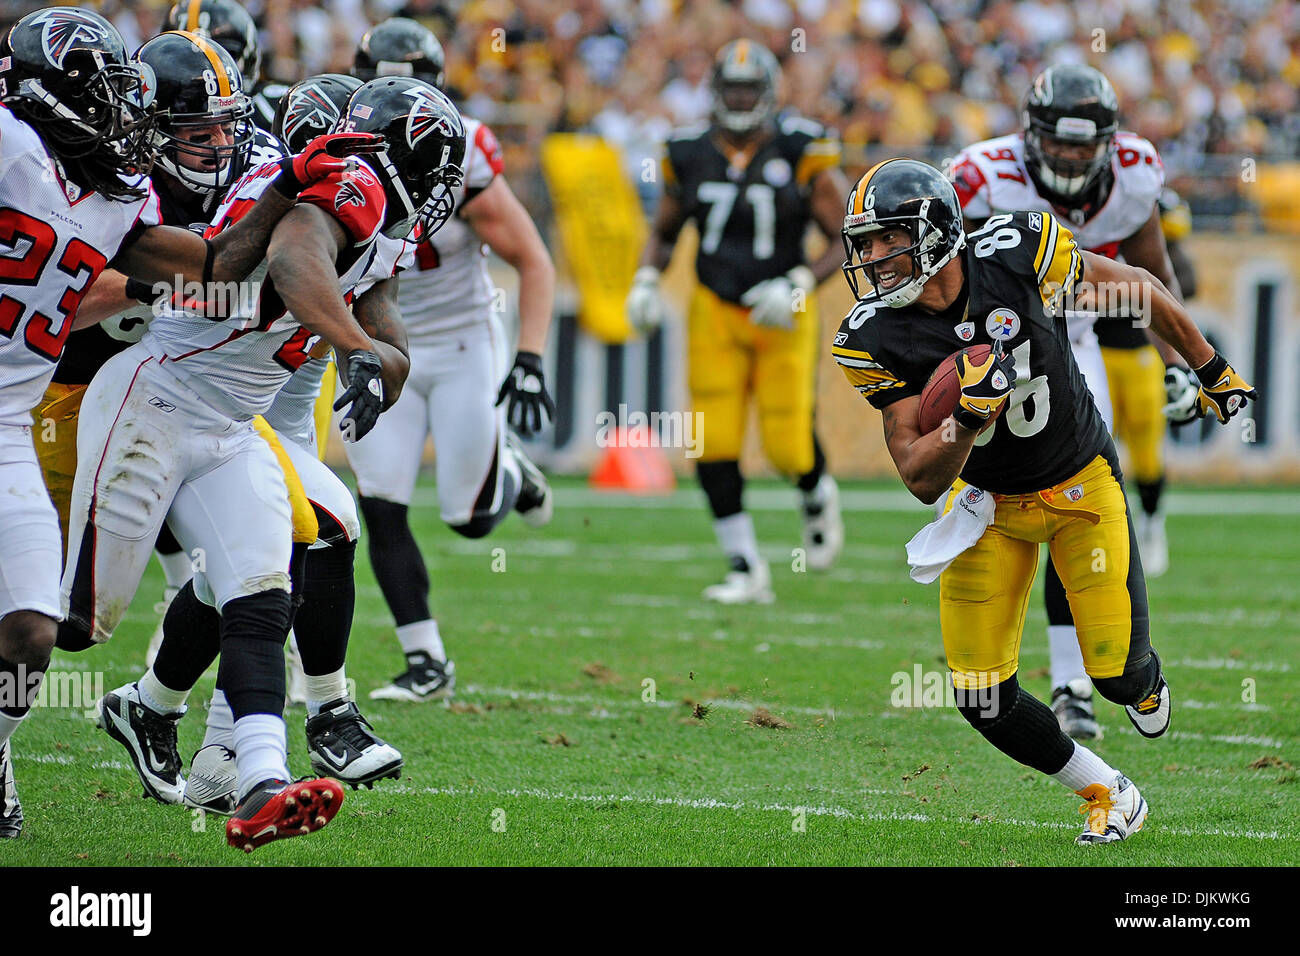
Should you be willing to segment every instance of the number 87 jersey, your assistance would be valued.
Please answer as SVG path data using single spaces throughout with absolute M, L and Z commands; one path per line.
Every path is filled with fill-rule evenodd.
M 39 403 L 51 379 L 72 327 L 72 317 L 86 292 L 134 229 L 161 224 L 159 201 L 151 187 L 144 198 L 128 202 L 113 201 L 95 192 L 86 193 L 63 179 L 34 129 L 0 106 L 0 260 L 0 424 L 31 425 L 31 410 Z
M 981 230 L 969 235 L 960 259 L 965 277 L 962 293 L 946 311 L 932 314 L 914 305 L 897 308 L 860 303 L 846 316 L 835 337 L 832 352 L 849 381 L 878 410 L 921 392 L 931 375 L 948 356 L 966 346 L 999 342 L 1014 358 L 1018 381 L 1003 415 L 977 440 L 960 477 L 970 484 L 997 494 L 1029 494 L 1067 480 L 1100 455 L 1114 459 L 1112 442 L 1071 351 L 1063 309 L 1083 271 L 1082 256 L 1069 230 L 1042 212 L 1016 212 L 992 216 Z

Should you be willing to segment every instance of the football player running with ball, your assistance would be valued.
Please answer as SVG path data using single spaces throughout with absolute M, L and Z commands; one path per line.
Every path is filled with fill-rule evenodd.
M 867 171 L 849 195 L 843 225 L 844 273 L 859 302 L 842 323 L 831 351 L 850 382 L 882 413 L 885 442 L 905 485 L 920 500 L 933 503 L 959 480 L 933 536 L 948 546 L 947 554 L 930 555 L 940 567 L 940 627 L 961 715 L 1007 756 L 1054 778 L 1084 798 L 1087 821 L 1078 843 L 1107 843 L 1125 839 L 1143 825 L 1148 805 L 1130 779 L 1063 733 L 1051 709 L 1019 686 L 1016 670 L 1025 614 L 1042 543 L 1047 543 L 1072 609 L 1087 672 L 1103 697 L 1122 705 L 1140 734 L 1157 738 L 1169 729 L 1170 691 L 1149 637 L 1145 586 L 1113 442 L 1074 358 L 1064 314 L 1066 304 L 1087 287 L 1126 283 L 1149 285 L 1151 328 L 1185 358 L 1201 383 L 1196 408 L 1225 422 L 1257 394 L 1205 340 L 1173 295 L 1148 271 L 1079 249 L 1070 231 L 1043 211 L 1017 211 L 992 216 L 981 231 L 965 236 L 957 193 L 944 175 L 922 162 L 894 158 Z M 961 348 L 954 362 L 960 387 L 953 413 L 928 434 L 919 428 L 920 396 L 931 374 Z M 973 361 L 964 346 L 992 345 L 982 361 Z
M 688 314 L 688 381 L 694 408 L 706 425 L 697 472 L 712 513 L 716 537 L 731 567 L 723 583 L 706 588 L 704 598 L 722 603 L 766 603 L 773 600 L 769 567 L 760 555 L 752 521 L 743 508 L 744 481 L 739 466 L 750 396 L 756 399 L 763 446 L 770 462 L 783 474 L 795 476 L 802 495 L 803 543 L 809 568 L 829 569 L 843 545 L 837 487 L 813 432 L 818 321 L 814 290 L 839 264 L 834 238 L 840 228 L 842 196 L 848 185 L 839 171 L 840 145 L 821 125 L 799 117 L 776 118 L 780 67 L 772 52 L 744 38 L 721 48 L 714 65 L 712 123 L 708 128 L 682 131 L 668 142 L 662 165 L 664 190 L 626 307 L 632 326 L 647 335 L 663 322 L 664 310 L 659 285 L 683 225 L 694 219 L 701 237 L 695 265 L 698 282 Z M 810 220 L 830 239 L 826 253 L 810 265 L 804 263 L 803 241 Z
M 1147 270 L 1180 300 L 1181 292 L 1165 242 L 1158 203 L 1164 180 L 1163 167 L 1155 147 L 1145 139 L 1119 129 L 1117 96 L 1104 74 L 1084 64 L 1048 68 L 1036 77 L 1025 99 L 1023 132 L 970 145 L 953 159 L 952 175 L 969 231 L 981 226 L 990 216 L 1020 210 L 1041 210 L 1068 224 L 1079 247 Z M 1132 454 L 1142 508 L 1135 521 L 1143 566 L 1149 576 L 1162 575 L 1169 561 L 1158 499 L 1164 482 L 1161 449 L 1165 428 L 1165 365 L 1147 333 L 1145 319 L 1135 316 L 1094 324 L 1095 312 L 1075 311 L 1066 317 L 1071 349 L 1109 431 L 1117 430 Z M 1054 710 L 1066 733 L 1078 739 L 1099 739 L 1102 732 L 1093 712 L 1092 693 L 1056 564 L 1048 559 L 1045 590 Z M 1184 372 L 1180 388 L 1194 405 L 1196 390 Z

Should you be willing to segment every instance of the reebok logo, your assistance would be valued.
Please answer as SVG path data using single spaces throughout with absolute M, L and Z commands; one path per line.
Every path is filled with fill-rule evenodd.
M 54 927 L 79 928 L 84 927 L 129 927 L 137 937 L 150 935 L 152 898 L 150 893 L 82 893 L 77 885 L 73 885 L 68 893 L 56 893 L 51 898 L 50 925 Z
M 148 404 L 153 407 L 160 409 L 164 412 L 169 413 L 175 410 L 176 406 L 158 397 L 154 396 L 148 400 Z

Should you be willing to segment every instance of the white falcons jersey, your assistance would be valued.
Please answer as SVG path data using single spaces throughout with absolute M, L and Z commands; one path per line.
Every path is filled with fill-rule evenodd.
M 271 406 L 264 414 L 266 421 L 278 433 L 315 453 L 318 444 L 315 429 L 315 409 L 325 372 L 329 364 L 329 346 L 317 337 L 311 337 L 300 354 L 306 358 L 276 395 Z M 377 283 L 394 275 L 399 260 L 412 245 L 402 240 L 389 239 L 381 234 L 375 242 L 375 252 L 369 268 L 346 298 L 351 303 Z
M 241 421 L 266 412 L 291 375 L 308 361 L 319 339 L 288 312 L 267 276 L 264 260 L 243 283 L 231 283 L 232 290 L 221 307 L 227 318 L 220 320 L 205 318 L 202 304 L 188 309 L 177 301 L 161 309 L 141 341 L 164 366 L 218 411 Z M 298 202 L 317 205 L 341 223 L 349 243 L 338 256 L 339 290 L 349 302 L 356 287 L 368 278 L 377 260 L 395 260 L 401 252 L 379 234 L 385 217 L 385 194 L 375 174 L 363 163 L 355 160 L 347 171 L 312 185 L 298 196 Z M 279 173 L 278 165 L 268 165 L 253 170 L 231 188 L 215 215 L 207 236 L 213 236 L 243 216 Z
M 1026 169 L 1023 134 L 1014 134 L 977 143 L 961 151 L 953 160 L 952 178 L 966 218 L 980 221 L 998 213 L 1026 210 L 1051 212 L 1071 230 L 1080 248 L 1116 259 L 1120 243 L 1137 233 L 1150 218 L 1164 184 L 1164 168 L 1155 147 L 1145 139 L 1129 132 L 1118 132 L 1111 160 L 1113 185 L 1102 207 L 1081 223 L 1074 216 L 1061 214 L 1049 201 L 1040 196 Z
M 137 226 L 156 226 L 161 220 L 159 201 L 147 179 L 141 184 L 149 190 L 143 199 L 127 202 L 112 201 L 98 193 L 84 193 L 63 179 L 35 130 L 0 106 L 0 424 L 31 425 L 31 410 L 39 403 L 51 379 L 71 328 L 73 315 L 89 287 L 118 252 L 127 234 Z
M 488 320 L 493 302 L 493 290 L 487 267 L 487 247 L 460 215 L 454 215 L 430 239 L 419 241 L 400 265 L 399 305 L 410 343 L 414 345 L 427 343 L 439 333 Z M 479 121 L 464 116 L 467 141 L 464 179 L 455 196 L 458 213 L 466 201 L 485 189 L 503 169 L 501 148 L 491 130 Z

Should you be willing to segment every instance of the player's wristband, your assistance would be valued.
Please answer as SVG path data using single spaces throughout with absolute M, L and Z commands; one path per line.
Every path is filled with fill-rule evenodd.
M 158 297 L 154 291 L 153 285 L 136 279 L 132 277 L 127 277 L 124 290 L 126 296 L 148 305 L 152 305 Z
M 1227 361 L 1216 351 L 1212 359 L 1200 367 L 1194 370 L 1195 374 L 1201 385 L 1207 388 L 1213 387 L 1222 377 L 1223 373 L 1228 367 Z

